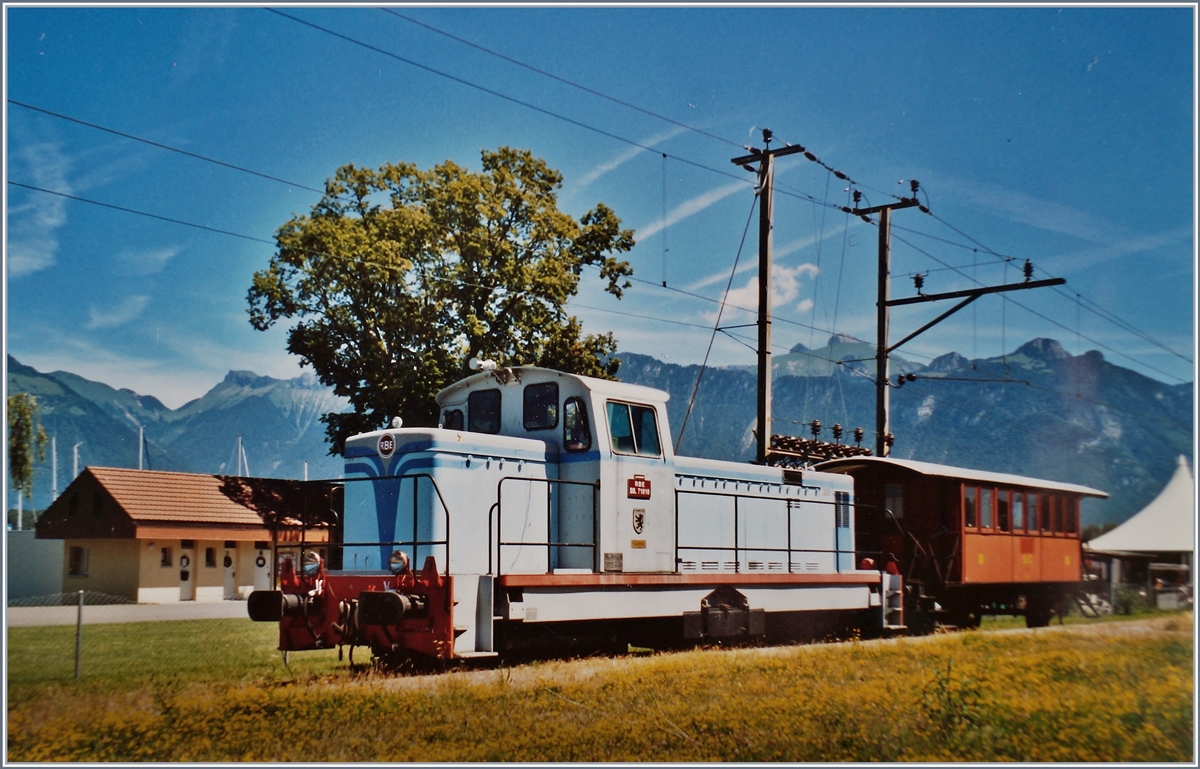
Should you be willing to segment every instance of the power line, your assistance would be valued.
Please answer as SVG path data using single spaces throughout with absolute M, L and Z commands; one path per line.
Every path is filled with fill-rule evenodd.
M 1130 324 L 1109 311 L 1103 310 L 1104 315 L 1098 310 L 1083 304 L 1083 309 L 1087 310 L 1098 317 L 1138 336 L 1144 340 L 1192 364 L 1193 360 L 1177 352 L 1166 345 L 1134 327 Z M 1007 257 L 998 253 L 954 226 L 936 214 L 930 212 L 931 216 L 942 224 L 976 244 L 979 248 L 988 253 L 1006 260 L 1011 260 L 1013 257 Z M 1055 289 L 1057 293 L 1066 297 L 1072 301 L 1076 301 L 1060 289 Z M 1086 300 L 1089 304 L 1099 308 L 1099 306 L 1090 300 Z M 1081 300 L 1086 298 L 1076 292 L 1076 294 Z M 1018 303 L 1013 302 L 1019 306 L 1023 306 Z M 1044 271 L 1043 274 L 1049 274 Z M 1131 360 L 1134 359 L 1126 357 Z
M 32 185 L 25 184 L 7 179 L 7 184 L 60 197 L 158 220 L 242 239 L 271 245 L 275 245 L 274 241 L 269 240 L 221 229 L 125 207 L 89 199 Z
M 718 141 L 740 148 L 743 146 L 739 143 L 641 107 L 570 80 L 503 54 L 401 13 L 389 8 L 379 8 L 384 12 L 508 62 L 619 105 Z
M 661 152 L 646 145 L 611 132 L 472 82 L 335 31 L 285 13 L 275 8 L 269 8 L 265 10 L 349 43 L 372 51 L 449 80 L 554 118 L 578 127 L 633 146 L 649 152 Z M 672 158 L 680 162 L 750 184 L 751 182 L 734 174 L 679 156 L 671 155 Z
M 235 170 L 302 189 L 322 194 L 324 191 L 240 166 L 130 134 L 22 102 L 9 98 L 8 103 L 33 111 L 122 137 L 128 139 Z
M 1090 337 L 1080 334 L 1076 334 L 1088 341 L 1137 364 L 1170 378 L 1183 382 L 1182 378 L 1168 373 L 1154 366 L 1134 358 Z M 1046 321 L 1070 333 L 1075 334 L 1075 330 L 1017 301 L 1001 294 L 1001 300 L 1009 302 Z M 967 275 L 959 269 L 952 267 L 931 254 L 898 236 L 894 236 L 894 239 L 912 248 L 918 252 L 950 269 L 965 278 L 981 286 L 983 284 Z

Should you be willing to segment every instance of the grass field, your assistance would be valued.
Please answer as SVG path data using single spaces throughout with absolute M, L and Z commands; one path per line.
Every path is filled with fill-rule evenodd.
M 1193 615 L 1175 615 L 1037 630 L 975 631 L 913 639 L 777 648 L 714 649 L 648 656 L 591 659 L 413 677 L 349 671 L 334 651 L 293 655 L 287 668 L 275 647 L 275 628 L 241 619 L 86 626 L 82 680 L 74 682 L 74 627 L 9 629 L 8 761 L 563 761 L 719 760 L 724 761 L 1191 761 L 1193 741 Z

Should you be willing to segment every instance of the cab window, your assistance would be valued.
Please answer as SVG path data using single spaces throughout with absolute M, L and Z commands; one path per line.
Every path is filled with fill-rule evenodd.
M 501 416 L 501 393 L 499 389 L 486 390 L 471 392 L 468 398 L 468 430 L 472 432 L 489 433 L 494 434 L 500 432 Z
M 591 436 L 586 407 L 582 399 L 575 397 L 567 399 L 563 409 L 563 444 L 565 449 L 572 452 L 585 451 L 591 447 Z
M 607 405 L 609 428 L 613 452 L 646 456 L 661 456 L 661 448 L 654 409 L 650 407 L 609 401 Z
M 523 393 L 523 423 L 526 430 L 539 430 L 556 428 L 558 424 L 558 407 L 559 389 L 556 381 L 525 386 Z
M 443 428 L 453 430 L 464 430 L 464 423 L 463 412 L 459 409 L 452 409 L 445 412 L 443 420 Z

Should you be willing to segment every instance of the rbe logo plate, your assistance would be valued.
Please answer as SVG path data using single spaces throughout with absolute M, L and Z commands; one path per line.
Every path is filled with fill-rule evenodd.
M 651 499 L 651 481 L 647 479 L 642 475 L 636 475 L 629 479 L 628 478 L 627 493 L 628 498 L 635 499 Z
M 386 433 L 380 437 L 378 444 L 378 451 L 379 455 L 386 458 L 390 456 L 394 451 L 396 446 L 395 439 L 392 435 Z

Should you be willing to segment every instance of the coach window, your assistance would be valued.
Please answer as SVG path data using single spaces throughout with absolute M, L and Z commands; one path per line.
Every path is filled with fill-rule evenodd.
M 1021 492 L 1014 492 L 1012 499 L 1012 526 L 1014 533 L 1023 533 L 1025 529 L 1024 508 L 1025 493 Z
M 998 530 L 1002 532 L 1011 532 L 1009 515 L 1010 511 L 1010 491 L 1005 489 L 996 491 L 996 503 L 997 525 Z
M 591 438 L 585 403 L 579 397 L 573 397 L 568 399 L 564 405 L 563 414 L 563 445 L 566 450 L 572 452 L 587 451 L 591 445 Z
M 534 430 L 553 429 L 558 426 L 558 416 L 559 388 L 556 382 L 539 383 L 525 386 L 523 393 L 523 422 L 525 429 L 530 431 Z
M 1077 524 L 1079 515 L 1079 499 L 1066 499 L 1064 502 L 1065 525 L 1066 533 L 1070 535 L 1075 535 L 1078 530 Z
M 609 427 L 613 451 L 617 453 L 656 457 L 661 455 L 661 450 L 654 408 L 609 401 L 607 405 Z
M 501 418 L 501 393 L 498 389 L 471 392 L 468 398 L 468 431 L 494 434 L 500 432 Z
M 1062 534 L 1064 529 L 1063 520 L 1066 512 L 1064 502 L 1066 501 L 1061 497 L 1056 495 L 1052 497 L 1052 512 L 1053 530 L 1056 535 Z
M 885 509 L 890 512 L 895 519 L 902 519 L 904 514 L 903 484 L 885 484 Z
M 1044 536 L 1051 533 L 1051 497 L 1048 495 L 1039 495 L 1038 503 L 1040 526 L 1040 530 Z
M 464 421 L 462 409 L 452 409 L 445 412 L 443 420 L 443 428 L 451 430 L 464 430 Z
M 983 530 L 992 530 L 992 503 L 993 489 L 987 488 L 981 488 L 979 507 L 980 528 Z
M 963 500 L 964 524 L 966 528 L 976 528 L 977 524 L 977 516 L 976 518 L 978 490 L 977 487 L 963 486 Z

